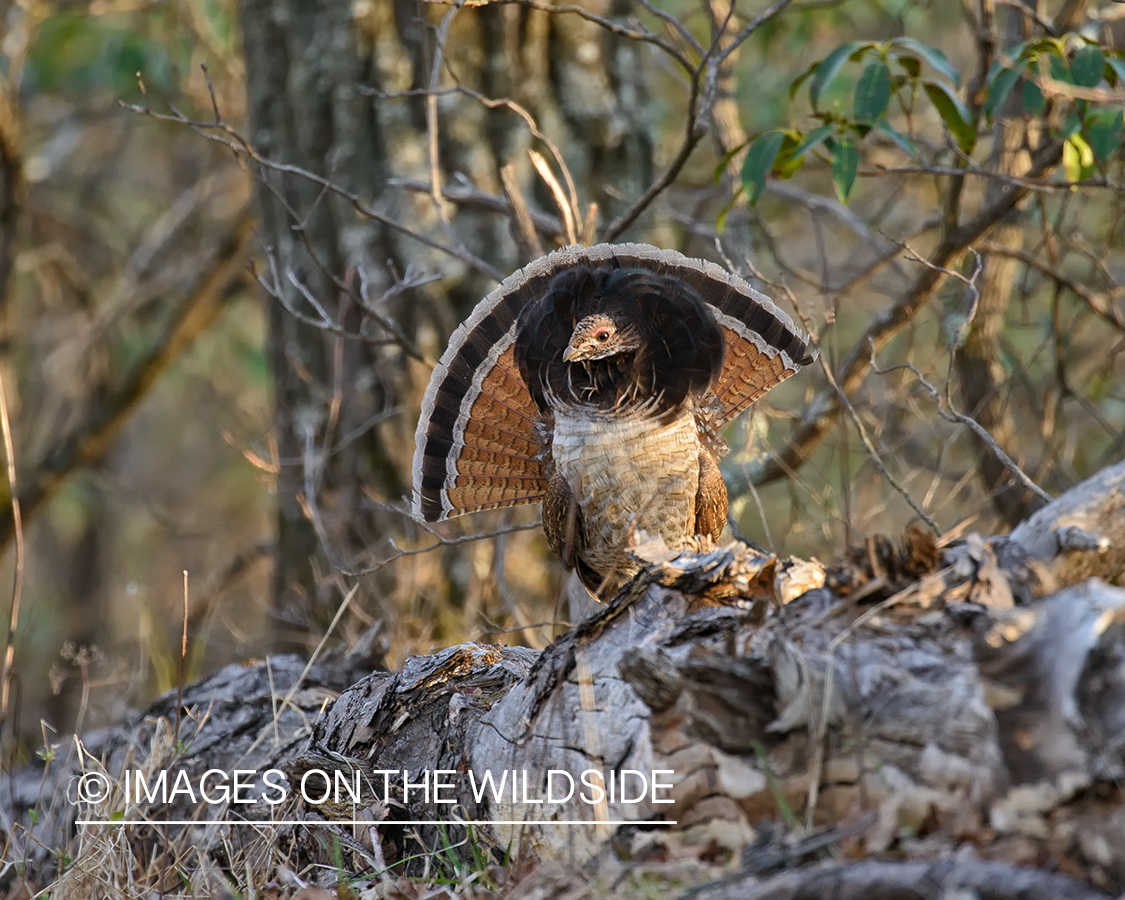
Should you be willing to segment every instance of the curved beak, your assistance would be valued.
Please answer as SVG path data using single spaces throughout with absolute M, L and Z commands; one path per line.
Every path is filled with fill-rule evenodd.
M 564 362 L 569 362 L 573 360 L 578 356 L 580 352 L 578 348 L 570 344 L 563 353 L 562 358 Z

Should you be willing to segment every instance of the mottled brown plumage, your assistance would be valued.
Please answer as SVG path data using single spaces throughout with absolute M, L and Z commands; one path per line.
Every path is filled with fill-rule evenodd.
M 544 530 L 550 547 L 587 587 L 607 597 L 637 571 L 625 552 L 630 529 L 660 534 L 671 548 L 681 547 L 696 534 L 718 538 L 727 518 L 727 494 L 716 459 L 726 451 L 718 429 L 765 392 L 811 360 L 804 338 L 771 301 L 717 266 L 644 244 L 564 248 L 505 279 L 455 332 L 426 392 L 417 434 L 414 511 L 421 519 L 436 521 L 475 510 L 542 501 Z

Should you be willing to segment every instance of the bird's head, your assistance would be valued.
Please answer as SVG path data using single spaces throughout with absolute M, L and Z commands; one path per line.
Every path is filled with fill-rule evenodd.
M 577 323 L 570 337 L 568 345 L 562 356 L 564 362 L 579 362 L 605 359 L 639 349 L 642 343 L 641 336 L 635 325 L 620 321 L 605 313 L 598 313 L 587 316 Z

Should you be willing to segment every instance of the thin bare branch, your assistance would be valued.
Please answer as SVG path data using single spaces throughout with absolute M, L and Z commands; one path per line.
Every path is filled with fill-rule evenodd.
M 697 74 L 692 80 L 687 113 L 685 117 L 687 122 L 687 132 L 679 150 L 665 172 L 648 187 L 626 211 L 607 226 L 600 239 L 605 242 L 612 242 L 642 214 L 659 194 L 663 192 L 676 178 L 707 131 L 706 125 L 698 121 L 699 79 Z
M 731 41 L 713 61 L 715 67 L 719 66 L 744 42 L 763 25 L 774 18 L 793 2 L 793 0 L 777 0 L 764 10 L 739 31 Z
M 838 399 L 843 405 L 856 428 L 870 458 L 887 482 L 907 503 L 914 511 L 934 532 L 939 538 L 943 533 L 938 525 L 912 497 L 909 493 L 887 469 L 878 451 L 848 397 L 838 385 L 824 354 L 820 354 L 819 360 L 829 383 L 837 393 Z
M 443 17 L 437 31 L 433 58 L 426 97 L 426 113 L 427 145 L 430 181 L 429 190 L 434 211 L 448 242 L 461 253 L 473 256 L 453 227 L 442 205 L 441 178 L 439 156 L 438 92 L 445 55 L 445 47 L 450 27 L 459 7 L 454 5 Z
M 1006 247 L 986 240 L 979 245 L 982 253 L 1005 256 L 1018 260 L 1074 293 L 1091 311 L 1119 330 L 1125 331 L 1125 319 L 1120 311 L 1113 306 L 1116 301 L 1125 298 L 1125 286 L 1112 291 L 1095 292 L 1066 274 L 1037 255 L 1024 250 Z
M 427 553 L 444 546 L 456 546 L 513 533 L 538 528 L 541 524 L 540 519 L 530 523 L 515 525 L 490 531 L 464 535 L 454 538 L 445 537 L 424 523 L 416 522 L 429 534 L 435 538 L 434 542 L 421 547 L 404 549 L 399 547 L 393 538 L 386 539 L 394 551 L 393 555 L 369 567 L 352 571 L 343 571 L 342 574 L 351 577 L 374 574 L 393 562 L 402 558 Z
M 946 226 L 943 238 L 930 260 L 934 268 L 926 267 L 899 299 L 871 324 L 849 352 L 837 377 L 841 388 L 850 396 L 859 388 L 871 364 L 870 346 L 880 351 L 891 338 L 907 325 L 938 288 L 943 278 L 942 269 L 973 242 L 978 240 L 1014 208 L 1031 189 L 1025 185 L 1009 185 L 997 200 L 982 210 L 969 222 L 958 226 L 955 221 Z M 827 432 L 839 407 L 835 390 L 820 391 L 810 403 L 782 452 L 769 458 L 756 474 L 755 483 L 761 485 L 785 476 L 800 467 Z M 1038 153 L 1029 171 L 1033 177 L 1056 166 L 1062 155 L 1061 142 L 1053 142 Z
M 530 149 L 527 153 L 537 172 L 550 190 L 556 202 L 556 206 L 563 218 L 564 231 L 567 244 L 573 245 L 578 243 L 577 221 L 575 213 L 575 209 L 548 165 L 542 155 Z
M 496 281 L 501 281 L 504 277 L 496 268 L 467 251 L 446 245 L 432 239 L 374 209 L 357 194 L 344 188 L 327 178 L 295 165 L 275 162 L 260 155 L 248 141 L 228 125 L 194 120 L 174 110 L 172 115 L 160 114 L 136 105 L 119 102 L 121 108 L 159 121 L 183 125 L 191 128 L 205 138 L 228 147 L 236 156 L 245 158 L 266 169 L 303 178 L 322 186 L 332 193 L 348 201 L 356 211 L 409 238 L 460 260 Z
M 164 331 L 118 386 L 90 408 L 87 416 L 66 434 L 59 438 L 24 478 L 19 497 L 23 517 L 29 517 L 59 488 L 70 473 L 101 458 L 111 448 L 114 437 L 160 374 L 204 332 L 226 307 L 224 301 L 245 287 L 244 263 L 251 238 L 252 222 L 243 220 L 219 252 L 217 261 L 207 268 L 190 294 L 179 304 Z M 0 512 L 0 548 L 13 539 L 15 522 L 10 508 Z M 6 505 L 10 498 L 0 498 Z
M 1026 489 L 1045 501 L 1049 502 L 1055 499 L 1031 480 L 1023 471 L 1020 466 L 1003 451 L 987 431 L 976 420 L 953 409 L 949 398 L 943 398 L 940 392 L 928 382 L 919 370 L 912 363 L 904 363 L 880 369 L 875 361 L 876 351 L 873 341 L 870 345 L 871 352 L 870 365 L 875 373 L 881 375 L 888 374 L 898 369 L 906 369 L 912 372 L 920 383 L 935 401 L 939 415 L 948 421 L 966 425 L 990 450 L 1003 465 L 1015 476 Z M 950 407 L 946 410 L 946 403 L 950 403 Z
M 692 63 L 675 47 L 654 33 L 644 28 L 630 28 L 612 20 L 597 15 L 582 6 L 572 5 L 558 5 L 542 0 L 423 0 L 426 4 L 441 5 L 453 5 L 467 7 L 477 7 L 516 4 L 529 8 L 553 14 L 572 14 L 598 25 L 609 32 L 629 40 L 635 40 L 651 44 L 661 49 L 689 72 L 693 69 Z
M 522 259 L 528 261 L 539 258 L 545 254 L 536 232 L 534 222 L 515 173 L 515 169 L 510 163 L 501 168 L 500 175 L 505 197 L 511 210 L 512 234 Z
M 15 640 L 19 621 L 25 559 L 22 518 L 13 441 L 3 378 L 0 374 L 0 428 L 3 438 L 13 531 L 15 539 L 15 554 L 10 611 L 2 667 L 0 671 L 0 728 L 9 722 L 12 680 L 15 676 L 14 667 Z

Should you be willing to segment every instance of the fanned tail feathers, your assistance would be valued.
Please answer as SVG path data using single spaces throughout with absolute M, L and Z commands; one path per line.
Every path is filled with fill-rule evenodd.
M 524 306 L 544 296 L 551 281 L 568 267 L 578 265 L 644 269 L 681 281 L 696 291 L 713 312 L 723 332 L 725 355 L 721 374 L 714 382 L 704 425 L 721 446 L 717 429 L 815 357 L 789 316 L 740 278 L 714 264 L 643 244 L 603 244 L 592 247 L 570 247 L 555 251 L 511 275 L 489 294 L 452 336 L 426 390 L 416 436 L 413 511 L 416 517 L 433 522 L 468 512 L 539 501 L 547 493 L 541 416 L 514 359 L 515 323 Z

